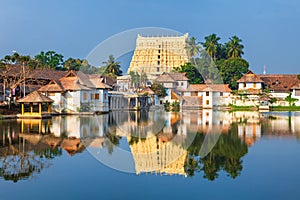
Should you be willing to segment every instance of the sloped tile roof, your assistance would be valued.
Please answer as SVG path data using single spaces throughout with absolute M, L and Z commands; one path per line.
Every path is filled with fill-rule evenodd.
M 265 82 L 262 79 L 251 71 L 248 71 L 244 76 L 237 81 L 238 83 L 242 82 L 240 83 L 254 83 L 261 82 L 259 83 Z
M 65 76 L 67 72 L 68 71 L 61 71 L 50 69 L 32 69 L 29 67 L 28 66 L 24 66 L 24 69 L 26 73 L 27 78 L 41 79 L 48 80 L 57 80 Z M 4 73 L 6 70 L 7 74 L 5 75 L 14 77 L 15 76 L 19 76 L 23 69 L 23 66 L 21 65 L 8 65 L 6 69 L 4 68 L 0 69 L 0 73 Z
M 185 76 L 187 74 L 185 73 L 173 72 L 175 73 L 164 73 L 159 76 L 156 80 L 156 81 L 161 82 L 170 82 L 182 81 L 186 81 L 190 80 Z
M 207 87 L 202 91 L 207 91 L 222 92 L 231 92 L 232 90 L 230 89 L 228 84 L 208 84 Z
M 145 87 L 147 88 L 142 89 L 140 93 L 146 93 L 146 92 L 151 95 L 155 94 L 153 90 L 152 91 L 149 87 Z
M 200 92 L 204 90 L 207 86 L 206 84 L 190 84 L 186 90 L 187 91 L 192 91 L 190 92 L 195 91 L 196 91 Z
M 170 74 L 165 73 L 161 75 L 156 79 L 154 79 L 158 82 L 163 82 L 161 83 L 168 82 L 173 82 L 171 83 L 175 82 L 177 82 L 173 79 L 174 78 L 169 75 Z
M 80 84 L 78 77 L 65 77 L 61 79 L 60 80 L 61 84 L 65 91 L 66 90 L 91 90 L 91 89 L 85 86 Z
M 94 87 L 102 89 L 111 89 L 111 86 L 108 85 L 104 83 L 104 78 L 99 75 L 95 74 L 91 74 L 93 75 L 88 75 L 89 78 L 92 83 L 93 83 Z
M 293 85 L 291 89 L 300 89 L 300 79 L 298 82 Z
M 35 91 L 27 95 L 23 98 L 17 101 L 17 102 L 22 103 L 49 103 L 54 102 L 53 100 L 47 97 L 40 92 L 39 91 Z
M 46 85 L 41 87 L 38 91 L 45 92 L 63 92 L 64 90 L 64 88 L 62 86 L 60 81 L 58 81 L 52 80 L 51 82 Z
M 169 73 L 170 76 L 176 81 L 188 81 L 189 80 L 186 76 L 185 77 L 186 73 Z
M 263 80 L 265 86 L 266 86 L 271 90 L 275 91 L 276 92 L 289 92 L 294 85 L 299 82 L 297 75 L 289 74 L 269 74 L 265 75 L 256 75 L 259 77 Z

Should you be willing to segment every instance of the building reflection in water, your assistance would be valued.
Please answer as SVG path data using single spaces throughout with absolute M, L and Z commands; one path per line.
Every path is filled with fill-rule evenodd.
M 29 178 L 35 174 L 40 173 L 43 168 L 50 166 L 51 159 L 62 155 L 62 149 L 70 156 L 83 152 L 86 147 L 107 150 L 107 155 L 113 155 L 115 148 L 119 147 L 121 140 L 126 140 L 134 161 L 135 174 L 148 173 L 174 175 L 193 176 L 197 173 L 210 180 L 216 179 L 221 171 L 233 178 L 238 177 L 242 170 L 242 157 L 246 155 L 249 147 L 262 137 L 300 137 L 300 129 L 298 125 L 300 121 L 300 113 L 294 113 L 225 112 L 206 110 L 200 111 L 188 111 L 175 113 L 169 112 L 112 112 L 106 115 L 88 116 L 56 116 L 49 120 L 34 119 L 12 120 L 5 120 L 0 122 L 0 176 L 7 180 L 16 181 Z M 201 157 L 199 153 L 207 135 L 217 136 L 213 148 L 205 157 Z

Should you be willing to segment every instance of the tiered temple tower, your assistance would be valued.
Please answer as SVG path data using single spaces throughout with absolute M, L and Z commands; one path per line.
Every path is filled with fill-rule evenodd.
M 146 37 L 138 35 L 136 42 L 136 48 L 129 67 L 128 72 L 132 71 L 141 73 L 143 72 L 149 74 L 160 74 L 163 72 L 171 72 L 174 67 L 178 67 L 188 62 L 189 58 L 188 57 L 187 45 L 188 35 L 187 33 L 181 36 L 166 36 L 156 37 L 154 36 L 150 37 Z

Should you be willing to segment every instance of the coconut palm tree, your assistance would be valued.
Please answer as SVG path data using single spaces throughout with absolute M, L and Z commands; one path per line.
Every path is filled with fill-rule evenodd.
M 227 56 L 230 58 L 242 57 L 240 56 L 245 53 L 243 51 L 244 46 L 241 44 L 242 40 L 236 36 L 232 36 L 234 37 L 229 38 L 230 41 L 226 43 L 225 43 L 227 50 Z
M 103 61 L 104 67 L 105 69 L 104 74 L 110 75 L 116 77 L 114 76 L 118 76 L 122 75 L 122 70 L 120 69 L 121 65 L 120 67 L 120 62 L 116 62 L 113 56 L 114 55 L 109 55 L 109 57 L 108 61 L 104 62 Z
M 196 41 L 196 38 L 195 37 L 191 37 L 188 41 L 187 49 L 189 57 L 192 58 L 193 58 L 195 64 L 195 56 L 198 55 L 198 54 L 200 51 L 201 46 L 199 45 L 200 43 Z
M 205 37 L 205 42 L 200 43 L 204 46 L 204 47 L 206 51 L 211 57 L 214 61 L 216 60 L 217 50 L 220 45 L 218 42 L 220 39 L 221 38 L 217 36 L 217 35 L 213 33 L 213 34 L 210 35 Z

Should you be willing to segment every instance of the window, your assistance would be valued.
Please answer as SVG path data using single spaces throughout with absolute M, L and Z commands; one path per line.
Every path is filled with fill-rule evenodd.
M 107 98 L 107 94 L 105 92 L 104 96 L 104 100 L 108 99 Z
M 182 87 L 184 85 L 182 81 L 181 84 Z
M 209 105 L 209 100 L 206 100 L 206 105 Z
M 159 72 L 159 67 L 157 67 L 157 72 Z
M 220 96 L 223 96 L 223 92 L 220 92 Z
M 99 94 L 97 92 L 95 95 L 95 99 L 98 100 L 99 100 Z
M 207 90 L 206 95 L 207 96 L 209 96 L 209 92 Z
M 157 61 L 157 65 L 160 65 L 160 61 Z
M 158 59 L 160 59 L 160 55 L 158 55 Z
M 295 96 L 300 96 L 300 90 L 298 89 L 296 89 L 295 92 Z
M 95 94 L 91 94 L 91 100 L 95 99 Z
M 83 97 L 84 100 L 87 100 L 88 96 L 88 93 L 84 92 Z
M 245 88 L 246 87 L 246 83 L 243 83 L 243 87 Z
M 158 50 L 158 54 L 159 53 L 162 51 Z
M 161 48 L 161 45 L 158 45 L 158 48 Z
M 253 87 L 256 88 L 256 83 L 253 83 Z

